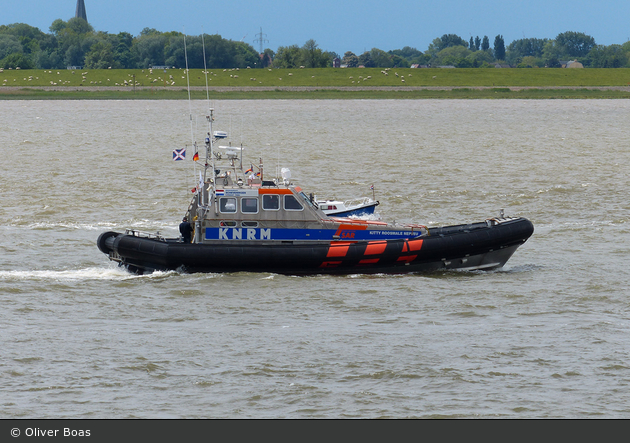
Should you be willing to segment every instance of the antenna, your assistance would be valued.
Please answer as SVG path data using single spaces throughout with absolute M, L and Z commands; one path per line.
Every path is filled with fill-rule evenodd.
M 208 162 L 210 157 L 212 161 L 212 181 L 214 184 L 215 172 L 214 174 L 215 167 L 211 141 L 212 136 L 212 128 L 213 110 L 210 105 L 207 64 L 206 60 L 205 41 L 204 32 L 202 26 L 202 41 L 204 64 L 204 69 L 206 86 L 206 90 L 208 111 L 208 115 L 206 116 L 208 124 L 208 131 L 206 141 L 206 155 L 203 180 L 205 184 L 207 176 Z
M 184 29 L 184 41 L 185 59 L 186 69 L 187 87 L 188 91 L 189 111 L 189 115 L 191 131 L 191 137 L 193 148 L 196 148 L 196 144 L 194 136 L 193 125 L 192 112 L 191 97 L 188 65 L 186 41 L 185 28 Z
M 259 42 L 260 44 L 260 50 L 259 54 L 262 54 L 263 52 L 263 45 L 266 41 L 267 44 L 270 41 L 265 38 L 267 35 L 262 33 L 262 26 L 260 29 L 260 33 L 256 34 L 257 39 L 254 39 L 254 43 Z
M 214 194 L 216 192 L 215 183 L 216 176 L 215 163 L 213 151 L 213 137 L 215 137 L 212 129 L 212 125 L 214 118 L 213 109 L 210 105 L 208 78 L 208 72 L 206 59 L 205 42 L 203 27 L 202 28 L 202 40 L 204 64 L 204 68 L 206 87 L 208 114 L 206 117 L 208 124 L 208 131 L 206 139 L 206 155 L 203 178 L 204 188 L 207 178 L 207 172 L 209 165 L 212 169 L 212 176 L 211 183 L 213 194 L 213 196 L 209 198 L 211 203 L 214 199 L 215 207 L 215 212 L 218 213 L 216 196 Z M 212 164 L 208 164 L 210 158 Z M 202 187 L 201 195 L 203 196 L 203 189 Z M 210 188 L 207 189 L 209 192 Z

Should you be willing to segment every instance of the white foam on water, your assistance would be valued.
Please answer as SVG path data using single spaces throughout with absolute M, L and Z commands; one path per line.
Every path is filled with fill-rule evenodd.
M 174 271 L 165 272 L 157 271 L 150 274 L 140 275 L 132 274 L 122 268 L 96 267 L 90 267 L 89 268 L 62 270 L 32 270 L 20 271 L 16 270 L 10 271 L 0 271 L 0 281 L 19 281 L 48 280 L 57 282 L 62 281 L 75 281 L 106 280 L 119 281 L 133 279 L 152 279 L 161 278 L 168 275 L 178 274 Z
M 174 226 L 170 226 L 165 223 L 157 223 L 153 221 L 145 220 L 136 220 L 134 221 L 108 222 L 92 223 L 83 223 L 67 221 L 45 221 L 28 224 L 23 226 L 28 229 L 56 229 L 60 228 L 93 231 L 134 229 L 148 231 L 153 231 L 157 230 L 164 233 L 171 231 L 176 232 L 178 225 L 174 222 Z M 20 223 L 12 223 L 11 226 L 20 226 Z
M 50 229 L 61 228 L 93 231 L 107 229 L 114 229 L 118 227 L 118 224 L 108 223 L 88 224 L 84 223 L 68 222 L 38 222 L 26 226 L 26 228 L 35 229 Z

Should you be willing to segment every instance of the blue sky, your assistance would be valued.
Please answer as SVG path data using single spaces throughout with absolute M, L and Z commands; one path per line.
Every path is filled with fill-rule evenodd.
M 502 34 L 506 45 L 519 38 L 552 38 L 564 31 L 583 32 L 593 37 L 598 45 L 622 44 L 630 39 L 630 0 L 596 1 L 589 0 L 532 0 L 526 1 L 504 0 L 432 0 L 312 0 L 308 2 L 289 0 L 252 1 L 248 0 L 215 1 L 203 0 L 85 0 L 89 23 L 97 30 L 115 34 L 124 31 L 137 36 L 144 27 L 167 31 L 182 31 L 189 35 L 218 34 L 225 38 L 245 42 L 259 49 L 259 43 L 254 42 L 262 27 L 265 40 L 264 47 L 276 51 L 279 46 L 301 45 L 313 38 L 320 48 L 341 54 L 350 51 L 358 54 L 376 47 L 386 51 L 409 46 L 425 51 L 433 39 L 444 34 L 456 34 L 467 40 L 471 37 L 488 35 L 492 46 L 495 35 Z M 54 19 L 68 20 L 75 15 L 76 0 L 6 0 L 0 8 L 0 24 L 26 23 L 47 32 Z

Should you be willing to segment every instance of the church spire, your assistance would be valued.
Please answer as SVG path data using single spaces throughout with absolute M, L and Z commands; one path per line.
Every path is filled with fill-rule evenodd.
M 77 0 L 77 3 L 75 17 L 84 19 L 87 23 L 87 17 L 86 10 L 84 2 L 84 0 Z

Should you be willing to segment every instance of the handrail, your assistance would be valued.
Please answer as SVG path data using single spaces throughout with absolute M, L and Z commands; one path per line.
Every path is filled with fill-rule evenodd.
M 165 241 L 165 237 L 162 236 L 159 231 L 155 233 L 156 234 L 136 230 L 132 229 L 126 229 L 125 233 L 126 235 L 130 235 L 134 237 L 145 238 L 153 239 L 163 241 Z

